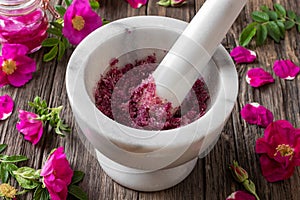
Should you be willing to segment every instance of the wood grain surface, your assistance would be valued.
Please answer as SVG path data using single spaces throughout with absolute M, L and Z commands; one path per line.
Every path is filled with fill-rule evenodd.
M 86 175 L 80 186 L 88 193 L 90 200 L 186 200 L 218 200 L 225 199 L 231 193 L 242 188 L 232 177 L 228 167 L 233 160 L 237 160 L 248 172 L 257 187 L 257 192 L 262 200 L 300 200 L 300 167 L 296 168 L 295 172 L 290 179 L 274 183 L 269 183 L 263 178 L 259 162 L 259 157 L 254 150 L 256 139 L 262 136 L 264 129 L 254 125 L 250 125 L 240 118 L 240 110 L 246 104 L 252 102 L 258 102 L 272 111 L 276 120 L 281 119 L 289 120 L 296 127 L 300 127 L 300 75 L 294 81 L 287 81 L 277 78 L 272 69 L 273 62 L 278 59 L 290 59 L 300 66 L 300 35 L 295 28 L 287 32 L 285 39 L 278 44 L 269 39 L 265 45 L 257 47 L 251 44 L 249 48 L 254 49 L 258 55 L 256 63 L 236 65 L 239 77 L 239 95 L 233 111 L 217 143 L 211 152 L 204 158 L 199 160 L 194 170 L 183 182 L 167 190 L 149 193 L 135 191 L 122 187 L 105 174 L 94 157 L 85 148 L 78 136 L 75 121 L 68 101 L 65 84 L 65 74 L 68 60 L 74 49 L 69 49 L 65 58 L 61 62 L 55 61 L 47 63 L 42 62 L 42 56 L 48 49 L 43 49 L 31 55 L 37 61 L 38 69 L 30 82 L 21 88 L 15 88 L 8 86 L 0 89 L 0 95 L 7 94 L 11 95 L 15 102 L 15 108 L 11 117 L 4 121 L 0 121 L 0 143 L 9 144 L 5 154 L 20 154 L 28 156 L 30 160 L 22 164 L 36 168 L 41 168 L 51 150 L 59 146 L 63 146 L 73 169 L 84 171 Z M 57 137 L 51 127 L 46 127 L 46 133 L 38 144 L 34 146 L 30 143 L 25 141 L 15 127 L 18 120 L 18 109 L 30 110 L 27 101 L 32 101 L 36 95 L 48 101 L 51 107 L 64 106 L 62 116 L 72 128 L 72 132 L 64 138 Z M 139 9 L 132 9 L 125 0 L 100 0 L 101 7 L 98 12 L 104 18 L 111 21 L 130 16 L 141 15 L 157 15 L 171 17 L 189 22 L 204 2 L 204 0 L 188 0 L 187 4 L 179 8 L 167 8 L 156 5 L 157 0 L 149 0 L 148 4 Z M 238 37 L 244 27 L 252 21 L 250 13 L 264 4 L 270 6 L 277 2 L 300 15 L 300 0 L 249 0 L 245 7 L 222 42 L 228 51 L 238 45 Z M 275 83 L 256 89 L 249 86 L 244 79 L 247 70 L 254 67 L 261 67 L 272 74 L 275 79 Z M 19 198 L 22 199 L 33 199 L 30 193 Z M 61 4 L 60 0 L 50 2 Z

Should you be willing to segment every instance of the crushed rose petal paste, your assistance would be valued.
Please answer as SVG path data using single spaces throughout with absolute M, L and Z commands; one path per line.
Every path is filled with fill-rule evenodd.
M 155 53 L 144 59 L 135 61 L 134 65 L 130 63 L 122 67 L 117 67 L 119 60 L 117 59 L 112 59 L 110 63 L 110 69 L 103 75 L 102 75 L 96 87 L 95 94 L 95 105 L 101 112 L 110 118 L 124 125 L 139 129 L 152 130 L 166 130 L 176 128 L 190 123 L 196 120 L 205 114 L 207 107 L 207 103 L 209 98 L 209 94 L 206 85 L 202 79 L 198 79 L 194 84 L 192 89 L 179 107 L 173 115 L 173 108 L 170 102 L 163 100 L 156 95 L 156 88 L 153 77 L 151 75 L 157 66 Z

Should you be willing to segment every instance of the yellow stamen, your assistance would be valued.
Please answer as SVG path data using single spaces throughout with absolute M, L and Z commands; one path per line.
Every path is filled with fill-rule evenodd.
M 278 152 L 279 152 L 282 157 L 290 156 L 290 159 L 288 160 L 291 160 L 293 156 L 294 152 L 294 151 L 289 145 L 285 144 L 281 144 L 277 146 L 276 149 L 276 153 L 273 155 L 276 156 Z
M 3 197 L 11 198 L 15 198 L 17 191 L 15 188 L 6 183 L 4 183 L 0 185 L 0 191 L 1 195 L 5 196 Z
M 85 22 L 85 21 L 82 16 L 80 16 L 76 15 L 72 20 L 72 22 L 73 28 L 77 30 L 78 31 L 82 30 L 84 28 Z
M 8 75 L 9 75 L 13 74 L 16 69 L 17 69 L 16 62 L 14 60 L 8 59 L 10 60 L 5 60 L 2 64 L 2 71 L 4 72 Z

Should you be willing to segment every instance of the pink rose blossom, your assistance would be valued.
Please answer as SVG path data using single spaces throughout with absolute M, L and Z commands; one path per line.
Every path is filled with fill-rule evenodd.
M 13 110 L 14 104 L 13 99 L 8 95 L 2 95 L 4 96 L 0 96 L 0 120 L 4 120 L 8 118 L 11 114 Z
M 248 123 L 251 124 L 255 124 L 263 127 L 267 127 L 272 121 L 273 123 L 273 115 L 271 111 L 257 103 L 249 103 L 251 104 L 247 104 L 242 108 L 241 113 L 242 118 Z
M 131 7 L 137 9 L 135 8 L 139 8 L 147 3 L 148 0 L 127 0 L 127 1 L 130 5 Z
M 276 60 L 274 63 L 273 69 L 276 75 L 281 78 L 284 79 L 289 80 L 293 80 L 298 74 L 300 70 L 300 67 L 294 64 L 292 61 L 288 60 Z
M 68 7 L 64 16 L 64 20 L 63 35 L 68 39 L 70 43 L 74 45 L 78 45 L 83 39 L 93 31 L 101 26 L 102 26 L 102 21 L 100 17 L 97 13 L 93 11 L 90 5 L 89 0 L 74 0 L 70 6 Z
M 18 87 L 22 86 L 32 79 L 32 74 L 36 69 L 36 65 L 34 60 L 26 56 L 28 49 L 26 46 L 19 44 L 4 44 L 2 48 L 2 56 L 0 56 L 0 87 L 2 87 L 8 84 L 12 85 L 13 86 Z
M 260 68 L 253 68 L 248 71 L 246 77 L 246 82 L 252 86 L 253 87 L 259 87 L 266 84 L 273 83 L 274 81 L 274 79 L 271 74 L 265 71 L 264 69 Z
M 40 117 L 36 114 L 31 112 L 28 112 L 23 110 L 19 110 L 19 117 L 20 121 L 18 122 L 16 126 L 17 130 L 23 134 L 24 135 L 24 139 L 29 141 L 34 144 L 34 145 L 38 143 L 40 139 L 43 134 L 43 122 L 40 120 L 36 118 Z
M 229 196 L 225 199 L 228 200 L 256 200 L 256 198 L 252 195 L 246 192 L 242 191 L 238 191 L 234 192 Z
M 287 179 L 293 174 L 295 166 L 300 166 L 300 129 L 294 128 L 288 121 L 284 120 L 279 120 L 272 123 L 265 129 L 264 136 L 256 140 L 256 153 L 261 154 L 260 158 L 260 162 L 263 176 L 270 182 L 274 182 Z
M 67 198 L 68 190 L 68 186 L 71 182 L 73 174 L 73 170 L 70 168 L 70 164 L 66 158 L 63 147 L 59 147 L 51 154 L 43 167 L 41 171 L 41 176 L 43 176 L 43 181 L 46 187 L 49 192 L 51 200 L 66 200 Z
M 230 56 L 234 59 L 237 64 L 244 63 L 253 63 L 256 58 L 256 53 L 253 51 L 245 48 L 241 46 L 238 46 L 231 50 Z

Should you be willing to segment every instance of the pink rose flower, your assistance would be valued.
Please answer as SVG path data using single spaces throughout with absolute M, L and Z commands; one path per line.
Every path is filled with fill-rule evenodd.
M 247 104 L 242 108 L 241 113 L 242 118 L 248 123 L 251 124 L 255 124 L 263 127 L 267 127 L 272 121 L 273 123 L 273 115 L 271 111 L 257 103 L 249 103 L 251 104 Z
M 148 0 L 127 0 L 127 1 L 130 5 L 131 7 L 137 9 L 135 8 L 139 8 L 147 3 Z
M 272 123 L 265 129 L 264 136 L 256 140 L 256 153 L 261 154 L 260 158 L 260 162 L 263 176 L 270 182 L 274 182 L 282 180 L 287 179 L 293 174 L 295 166 L 300 166 L 300 129 L 294 128 L 288 121 L 284 120 L 279 120 Z
M 24 135 L 24 139 L 29 141 L 34 144 L 34 145 L 38 143 L 41 138 L 41 137 L 43 134 L 43 122 L 40 120 L 36 118 L 40 117 L 36 114 L 31 112 L 28 112 L 23 110 L 19 110 L 19 117 L 20 121 L 18 122 L 16 126 L 17 130 L 23 134 Z
M 8 95 L 2 95 L 4 96 L 0 96 L 0 120 L 4 120 L 8 118 L 11 114 L 13 110 L 14 106 L 14 103 L 12 98 Z
M 32 79 L 32 74 L 36 69 L 36 65 L 34 60 L 26 56 L 28 49 L 26 46 L 19 44 L 4 44 L 2 48 L 2 56 L 0 56 L 0 87 L 2 87 L 8 84 L 12 85 L 13 86 L 18 87 L 22 86 Z
M 229 196 L 225 199 L 228 200 L 256 200 L 256 198 L 252 195 L 246 192 L 242 191 L 238 191 L 234 192 Z
M 265 71 L 264 69 L 260 68 L 253 68 L 248 71 L 246 77 L 246 82 L 252 86 L 253 87 L 259 87 L 266 84 L 273 83 L 274 81 L 274 79 L 271 74 Z
M 234 60 L 237 64 L 244 63 L 251 63 L 255 61 L 256 57 L 256 53 L 253 51 L 245 48 L 241 46 L 236 46 L 230 53 L 230 55 Z
M 74 45 L 78 45 L 83 39 L 93 31 L 99 27 L 102 26 L 102 21 L 100 17 L 97 13 L 93 11 L 90 5 L 89 0 L 73 0 L 72 4 L 68 7 L 64 16 L 64 20 L 63 35 L 68 39 L 70 43 Z
M 51 154 L 43 167 L 41 171 L 41 176 L 43 176 L 43 181 L 46 187 L 49 192 L 51 200 L 66 200 L 67 198 L 68 190 L 68 186 L 71 182 L 73 174 L 73 170 L 70 167 L 70 165 L 64 153 L 64 149 L 63 147 L 59 147 Z
M 273 69 L 276 75 L 281 78 L 284 79 L 289 80 L 293 80 L 298 74 L 300 70 L 300 67 L 299 67 L 292 62 L 293 61 L 287 60 L 276 60 L 274 63 Z

